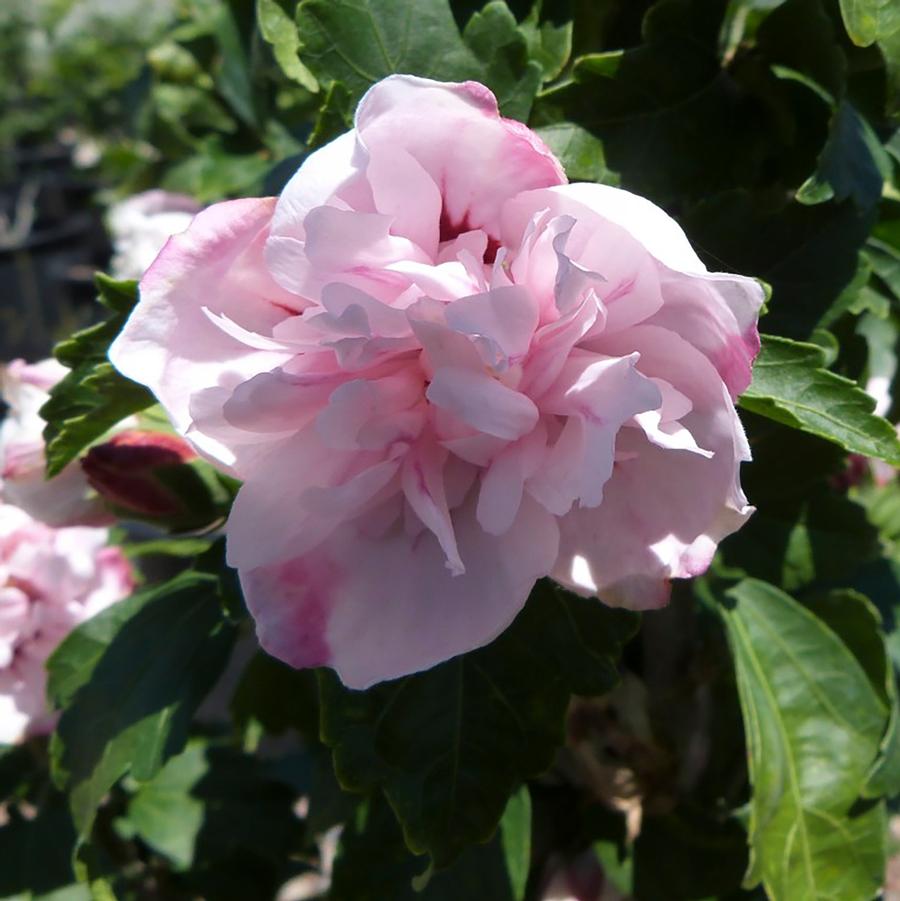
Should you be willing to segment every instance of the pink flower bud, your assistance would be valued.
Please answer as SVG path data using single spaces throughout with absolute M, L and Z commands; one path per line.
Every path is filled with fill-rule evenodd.
M 185 441 L 176 436 L 158 432 L 131 430 L 114 435 L 109 441 L 91 448 L 81 462 L 89 483 L 102 496 L 114 505 L 145 516 L 162 517 L 181 513 L 183 505 L 179 497 L 159 479 L 159 468 L 182 464 L 196 458 L 196 454 Z

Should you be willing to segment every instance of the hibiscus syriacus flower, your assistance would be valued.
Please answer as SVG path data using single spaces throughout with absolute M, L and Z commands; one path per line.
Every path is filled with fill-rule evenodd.
M 51 729 L 53 720 L 47 712 L 45 697 L 46 679 L 45 664 L 48 657 L 75 626 L 128 595 L 133 587 L 130 566 L 118 548 L 105 546 L 108 537 L 106 529 L 82 527 L 54 529 L 36 521 L 19 508 L 0 503 L 0 744 L 10 744 Z
M 110 521 L 109 513 L 89 485 L 78 464 L 72 463 L 50 481 L 45 478 L 45 446 L 43 436 L 45 423 L 38 412 L 48 399 L 50 389 L 66 375 L 68 370 L 53 358 L 32 364 L 19 359 L 0 367 L 0 395 L 8 409 L 0 425 L 0 502 L 19 506 L 37 519 L 51 526 L 96 525 Z
M 308 157 L 279 197 L 218 203 L 199 214 L 187 232 L 170 240 L 141 282 L 141 300 L 110 353 L 122 373 L 152 388 L 178 428 L 206 458 L 244 481 L 228 523 L 228 559 L 237 569 L 264 648 L 295 666 L 331 665 L 352 688 L 422 669 L 489 642 L 516 617 L 536 579 L 547 574 L 576 591 L 636 609 L 664 605 L 670 578 L 695 575 L 707 568 L 718 540 L 738 528 L 751 512 L 739 485 L 739 466 L 749 450 L 732 401 L 747 386 L 758 341 L 756 322 L 764 292 L 751 278 L 708 273 L 677 224 L 652 203 L 622 190 L 591 184 L 568 184 L 559 162 L 527 127 L 499 116 L 494 96 L 479 83 L 449 84 L 396 75 L 376 84 L 359 104 L 354 130 Z

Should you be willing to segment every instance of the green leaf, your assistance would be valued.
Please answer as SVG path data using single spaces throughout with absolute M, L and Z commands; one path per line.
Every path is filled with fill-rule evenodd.
M 261 187 L 265 176 L 271 167 L 271 161 L 259 153 L 231 154 L 222 149 L 221 144 L 215 136 L 211 136 L 195 153 L 168 169 L 161 185 L 166 190 L 189 193 L 202 203 L 217 202 L 223 198 L 248 195 L 258 191 Z
M 900 6 L 893 0 L 840 0 L 840 8 L 847 31 L 854 43 L 860 46 L 867 46 L 877 41 L 894 35 L 900 28 Z
M 256 15 L 259 28 L 263 38 L 272 46 L 275 59 L 286 76 L 314 94 L 320 87 L 315 77 L 300 60 L 298 54 L 301 44 L 295 23 L 277 0 L 256 0 Z
M 543 82 L 550 82 L 561 74 L 569 60 L 572 50 L 573 21 L 567 21 L 557 25 L 551 21 L 540 21 L 542 2 L 538 0 L 520 28 L 528 43 L 529 56 L 540 64 L 543 71 Z
M 444 80 L 456 80 L 472 77 L 481 72 L 481 65 L 463 41 L 446 0 L 303 0 L 298 7 L 297 14 L 303 59 L 313 73 L 324 83 L 343 82 L 355 102 L 375 82 L 390 74 L 402 72 Z
M 862 210 L 876 206 L 881 197 L 883 182 L 890 174 L 890 164 L 877 136 L 865 120 L 848 100 L 841 100 L 833 113 L 829 136 L 819 158 L 817 170 L 797 191 L 796 197 L 801 203 L 816 204 L 832 199 L 841 200 L 851 198 Z
M 108 347 L 121 329 L 129 312 L 137 301 L 137 284 L 131 280 L 118 282 L 98 273 L 95 280 L 99 293 L 99 302 L 113 314 L 103 322 L 78 332 L 55 347 L 54 354 L 60 362 L 73 370 L 50 391 L 50 398 L 41 409 L 41 416 L 47 423 L 44 432 L 48 478 L 56 475 L 83 450 L 121 420 L 152 405 L 155 400 L 148 390 L 118 373 L 107 360 Z
M 877 276 L 896 298 L 900 299 L 900 242 L 893 243 L 880 237 L 881 231 L 880 225 L 866 243 L 864 254 Z
M 543 78 L 542 63 L 529 59 L 529 45 L 525 35 L 504 0 L 493 0 L 471 17 L 463 32 L 463 40 L 483 65 L 483 73 L 477 78 L 493 89 L 503 115 L 523 121 L 528 119 L 532 103 Z
M 840 447 L 819 438 L 748 412 L 741 415 L 753 455 L 752 461 L 742 467 L 741 478 L 744 489 L 758 509 L 746 526 L 720 544 L 721 556 L 728 566 L 742 568 L 744 572 L 792 591 L 816 584 L 820 586 L 843 582 L 853 577 L 858 568 L 876 558 L 881 550 L 878 535 L 867 519 L 865 508 L 845 494 L 840 481 L 846 469 L 846 456 Z
M 178 753 L 185 743 L 192 714 L 224 667 L 234 639 L 234 628 L 222 618 L 219 603 L 219 581 L 215 576 L 189 571 L 160 586 L 135 595 L 105 611 L 71 633 L 48 660 L 48 696 L 64 710 L 51 743 L 55 782 L 68 792 L 76 828 L 82 837 L 89 833 L 97 808 L 105 795 L 120 777 L 130 772 L 137 779 L 150 779 L 171 755 Z
M 479 80 L 496 93 L 503 114 L 525 120 L 543 75 L 542 63 L 529 58 L 528 40 L 503 0 L 493 0 L 470 20 L 463 39 L 446 0 L 305 0 L 298 7 L 297 18 L 304 62 L 323 85 L 341 83 L 349 93 L 351 107 L 371 85 L 390 74 L 405 73 L 447 81 Z
M 522 788 L 510 798 L 496 834 L 488 843 L 469 848 L 447 869 L 432 872 L 428 867 L 426 858 L 413 856 L 405 845 L 396 817 L 382 797 L 376 794 L 361 804 L 343 830 L 337 852 L 329 898 L 333 901 L 455 901 L 462 898 L 488 898 L 492 901 L 519 901 L 523 900 L 529 867 L 531 824 L 531 804 L 527 789 Z
M 750 273 L 770 284 L 773 293 L 765 320 L 767 332 L 805 340 L 858 272 L 859 254 L 871 229 L 873 213 L 863 215 L 857 206 L 849 201 L 806 206 L 795 201 L 773 211 L 769 203 L 745 191 L 724 193 L 695 205 L 683 219 L 682 225 L 711 269 Z M 809 171 L 806 162 L 802 178 Z
M 245 729 L 254 719 L 268 734 L 279 735 L 294 727 L 305 737 L 316 737 L 318 730 L 318 692 L 315 675 L 312 670 L 297 670 L 262 652 L 258 652 L 250 661 L 242 674 L 231 702 L 231 711 L 237 723 Z
M 779 77 L 784 77 L 787 69 L 793 77 L 802 77 L 811 90 L 831 105 L 845 94 L 848 63 L 845 52 L 839 41 L 840 29 L 820 0 L 789 0 L 767 15 L 759 28 L 756 42 L 759 51 L 763 53 Z M 803 33 L 803 40 L 797 40 L 798 33 Z
M 216 68 L 216 85 L 220 93 L 228 102 L 236 114 L 249 126 L 255 128 L 261 123 L 257 108 L 249 56 L 242 40 L 241 28 L 235 16 L 237 5 L 211 0 L 200 0 L 199 5 L 209 19 L 219 53 Z
M 875 798 L 900 795 L 900 710 L 898 706 L 896 677 L 888 655 L 880 612 L 863 594 L 850 589 L 841 589 L 804 598 L 804 606 L 841 638 L 870 679 L 870 683 L 890 712 L 888 723 L 882 738 L 878 756 L 873 764 L 863 793 L 864 797 Z
M 128 821 L 138 835 L 156 851 L 170 859 L 177 868 L 184 869 L 192 864 L 197 837 L 203 824 L 205 806 L 191 791 L 208 771 L 204 743 L 194 741 L 181 753 L 171 758 L 151 780 L 141 785 L 130 801 L 128 809 Z
M 842 316 L 849 312 L 857 315 L 869 307 L 867 300 L 862 293 L 868 290 L 868 285 L 873 269 L 866 256 L 862 252 L 859 256 L 858 268 L 852 280 L 844 289 L 831 306 L 823 315 L 816 328 L 828 329 L 840 320 Z
M 524 779 L 547 768 L 562 738 L 563 722 L 570 694 L 601 694 L 617 681 L 615 658 L 638 624 L 636 615 L 607 608 L 594 599 L 577 598 L 543 580 L 513 624 L 490 646 L 453 659 L 430 670 L 359 692 L 346 690 L 328 670 L 320 673 L 322 740 L 333 749 L 337 777 L 346 790 L 367 792 L 382 787 L 402 825 L 408 845 L 414 853 L 430 853 L 437 866 L 449 865 L 469 844 L 488 841 L 512 792 Z
M 293 787 L 276 771 L 283 760 L 250 756 L 230 747 L 193 739 L 183 752 L 171 758 L 153 778 L 138 787 L 130 801 L 124 822 L 130 832 L 171 861 L 184 883 L 192 887 L 191 897 L 224 898 L 274 898 L 278 887 L 291 872 L 291 855 L 295 853 L 302 836 L 303 824 L 294 811 L 297 797 Z
M 892 426 L 882 418 L 873 414 L 874 402 L 856 383 L 823 369 L 824 353 L 819 347 L 774 336 L 764 336 L 762 349 L 754 365 L 752 383 L 739 401 L 743 408 L 820 437 L 839 445 L 849 452 L 882 459 L 900 465 L 900 443 Z
M 749 828 L 751 863 L 747 878 L 749 884 L 763 883 L 771 901 L 811 901 L 824 898 L 849 899 L 871 897 L 881 884 L 884 870 L 884 805 L 858 803 L 887 724 L 888 709 L 853 652 L 826 624 L 781 591 L 763 582 L 747 579 L 728 591 L 721 610 L 732 648 L 747 739 L 752 787 Z
M 887 115 L 895 117 L 900 113 L 900 29 L 891 35 L 883 37 L 878 41 L 878 46 L 882 54 L 886 68 L 887 96 L 886 111 Z
M 334 82 L 328 88 L 307 143 L 310 150 L 315 150 L 324 145 L 352 127 L 352 111 L 350 94 L 341 82 Z
M 592 45 L 589 53 L 573 60 L 570 76 L 543 90 L 535 101 L 531 123 L 542 126 L 571 120 L 603 141 L 607 165 L 621 176 L 623 186 L 669 209 L 682 209 L 688 200 L 714 197 L 718 192 L 759 182 L 793 181 L 794 169 L 802 163 L 808 176 L 810 163 L 805 151 L 828 116 L 828 109 L 804 87 L 777 83 L 761 55 L 742 55 L 739 66 L 723 68 L 718 55 L 719 35 L 725 4 L 708 0 L 663 0 L 632 9 L 646 11 L 639 34 L 613 32 L 612 43 Z M 579 42 L 577 18 L 573 40 Z
M 583 127 L 571 122 L 561 122 L 555 124 L 543 126 L 536 129 L 537 133 L 562 163 L 567 175 L 571 181 L 586 181 L 610 184 L 618 184 L 618 177 L 607 168 L 602 142 Z

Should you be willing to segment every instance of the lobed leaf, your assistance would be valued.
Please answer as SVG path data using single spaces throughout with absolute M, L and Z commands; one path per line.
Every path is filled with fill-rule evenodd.
M 616 657 L 637 626 L 637 615 L 603 606 L 595 599 L 577 598 L 543 580 L 513 624 L 489 646 L 451 660 L 432 669 L 361 692 L 346 690 L 328 670 L 320 673 L 322 740 L 333 749 L 336 774 L 346 790 L 369 792 L 382 787 L 400 821 L 408 844 L 413 853 L 430 853 L 437 867 L 449 865 L 470 844 L 489 840 L 512 793 L 523 780 L 547 768 L 560 741 L 570 694 L 601 694 L 617 682 Z
M 412 855 L 407 848 L 395 816 L 385 800 L 376 794 L 361 804 L 342 832 L 335 862 L 330 897 L 334 901 L 418 901 L 455 901 L 460 898 L 489 898 L 493 901 L 520 901 L 524 898 L 530 859 L 531 831 L 531 804 L 528 790 L 523 787 L 510 798 L 495 835 L 488 843 L 469 848 L 447 869 L 433 872 L 427 867 L 426 859 Z
M 327 87 L 339 82 L 349 93 L 350 105 L 354 105 L 371 85 L 390 74 L 405 73 L 447 81 L 479 80 L 495 91 L 503 114 L 525 120 L 551 57 L 558 62 L 562 50 L 555 35 L 547 34 L 548 47 L 522 30 L 503 0 L 493 0 L 472 17 L 461 35 L 447 0 L 303 0 L 296 10 L 303 60 L 320 83 Z

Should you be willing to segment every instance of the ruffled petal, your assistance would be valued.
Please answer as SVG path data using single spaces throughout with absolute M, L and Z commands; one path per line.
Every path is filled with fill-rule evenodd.
M 500 117 L 495 96 L 477 82 L 443 83 L 407 75 L 393 75 L 373 85 L 358 106 L 355 123 L 360 142 L 373 160 L 382 154 L 393 155 L 400 151 L 414 158 L 440 190 L 442 199 L 441 240 L 451 240 L 462 232 L 480 228 L 497 238 L 499 213 L 504 202 L 522 191 L 567 182 L 562 167 L 542 141 L 521 123 Z
M 226 317 L 251 332 L 269 335 L 274 324 L 285 318 L 286 310 L 302 308 L 304 301 L 283 291 L 268 275 L 262 260 L 262 246 L 275 202 L 274 197 L 218 203 L 200 213 L 186 232 L 170 239 L 141 282 L 141 301 L 110 348 L 109 358 L 123 374 L 152 390 L 179 431 L 185 435 L 192 422 L 190 412 L 191 396 L 211 387 L 233 387 L 258 372 L 271 370 L 289 358 L 289 353 L 251 348 L 212 322 L 203 307 Z M 193 444 L 209 458 L 229 468 L 235 460 L 231 449 L 196 428 L 189 435 Z
M 618 339 L 623 347 L 636 348 L 641 352 L 640 369 L 649 376 L 669 378 L 692 403 L 692 409 L 681 420 L 700 447 L 712 452 L 711 458 L 688 450 L 664 449 L 650 442 L 636 429 L 622 430 L 617 441 L 617 459 L 612 476 L 605 485 L 603 504 L 595 509 L 574 509 L 561 520 L 561 552 L 553 577 L 576 591 L 598 594 L 606 602 L 639 609 L 663 605 L 668 597 L 668 579 L 698 575 L 708 567 L 719 541 L 739 528 L 753 512 L 739 485 L 739 463 L 749 459 L 749 447 L 727 391 L 705 356 L 679 336 L 658 327 L 640 326 Z
M 398 525 L 372 533 L 364 520 L 344 526 L 312 553 L 267 567 L 242 572 L 241 579 L 248 606 L 255 619 L 260 642 L 268 652 L 294 666 L 333 666 L 348 687 L 357 689 L 428 668 L 447 659 L 488 643 L 507 627 L 521 609 L 536 579 L 545 574 L 556 557 L 558 536 L 554 519 L 526 498 L 513 526 L 501 537 L 486 534 L 477 523 L 472 499 L 454 511 L 454 527 L 465 574 L 454 575 L 444 566 L 444 550 L 429 530 L 411 537 Z

